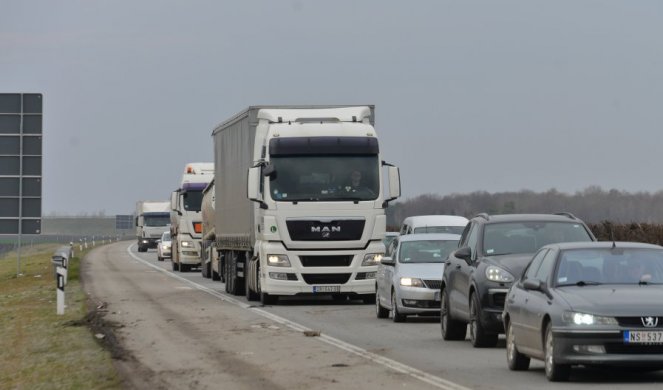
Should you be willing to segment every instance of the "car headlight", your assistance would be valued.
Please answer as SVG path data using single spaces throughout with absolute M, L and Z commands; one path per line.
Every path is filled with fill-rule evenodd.
M 509 283 L 514 281 L 514 277 L 510 273 L 503 269 L 499 267 L 495 266 L 488 266 L 485 272 L 487 279 L 491 281 Z
M 618 325 L 617 321 L 614 317 L 610 317 L 600 316 L 590 314 L 574 312 L 566 311 L 568 312 L 564 312 L 562 318 L 564 322 L 576 325 Z
M 381 262 L 383 255 L 383 253 L 370 253 L 365 255 L 363 260 L 361 266 L 372 266 L 377 265 Z
M 194 243 L 191 241 L 182 241 L 181 244 L 182 247 L 185 248 L 192 248 L 194 247 Z
M 273 255 L 267 255 L 267 262 L 269 266 L 284 267 L 288 267 L 292 266 L 287 255 L 277 255 L 271 254 Z
M 414 287 L 425 287 L 423 282 L 420 278 L 401 277 L 400 280 L 400 284 L 401 286 Z

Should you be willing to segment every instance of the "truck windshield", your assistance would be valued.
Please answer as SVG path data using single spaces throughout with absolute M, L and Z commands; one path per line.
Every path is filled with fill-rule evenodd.
M 203 196 L 202 191 L 188 191 L 182 193 L 182 199 L 183 205 L 185 210 L 190 211 L 200 211 L 201 209 L 202 200 Z
M 314 156 L 307 155 L 303 156 L 272 156 L 271 162 L 276 171 L 270 176 L 271 198 L 278 201 L 342 201 L 355 200 L 360 201 L 377 199 L 380 193 L 379 178 L 379 164 L 377 155 L 332 155 Z
M 170 213 L 143 213 L 144 222 L 144 226 L 161 227 L 166 226 L 170 224 Z

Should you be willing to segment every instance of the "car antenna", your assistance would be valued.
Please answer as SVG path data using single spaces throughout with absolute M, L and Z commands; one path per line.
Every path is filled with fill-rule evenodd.
M 612 243 L 612 248 L 610 249 L 615 249 L 616 247 L 616 243 L 615 241 L 613 227 L 611 223 L 609 226 L 610 239 L 611 237 Z

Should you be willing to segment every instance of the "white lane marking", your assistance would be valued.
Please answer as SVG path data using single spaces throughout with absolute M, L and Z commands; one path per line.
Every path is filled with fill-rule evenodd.
M 470 388 L 465 387 L 456 383 L 422 371 L 388 358 L 368 351 L 362 348 L 333 337 L 321 333 L 317 339 L 338 348 L 364 358 L 400 373 L 406 374 L 412 377 L 438 388 L 445 390 L 470 390 Z M 137 261 L 147 266 L 157 270 L 173 278 L 188 284 L 198 290 L 205 292 L 226 302 L 231 303 L 244 309 L 248 309 L 264 317 L 286 326 L 298 332 L 310 331 L 310 328 L 243 302 L 192 281 L 165 269 L 151 263 L 135 255 L 130 249 L 137 244 L 131 244 L 127 249 L 128 254 Z

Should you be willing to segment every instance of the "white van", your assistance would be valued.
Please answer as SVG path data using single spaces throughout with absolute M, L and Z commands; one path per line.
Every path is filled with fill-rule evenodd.
M 443 215 L 426 215 L 424 216 L 413 216 L 405 218 L 400 229 L 400 234 L 404 235 L 416 233 L 443 233 L 460 234 L 463 232 L 465 225 L 469 222 L 467 218 L 461 216 Z

